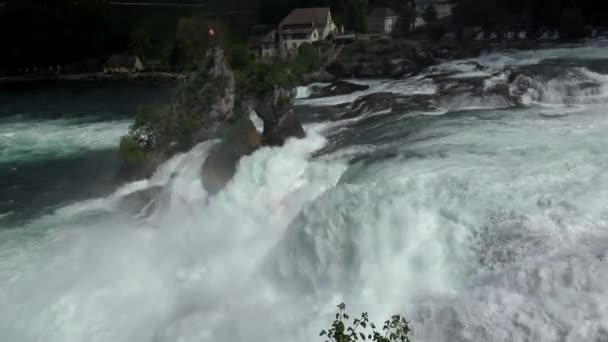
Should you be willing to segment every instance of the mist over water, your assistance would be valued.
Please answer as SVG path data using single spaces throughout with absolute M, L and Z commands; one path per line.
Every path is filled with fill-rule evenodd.
M 523 52 L 497 54 L 476 59 L 493 77 L 485 81 L 488 88 L 509 78 L 497 74 L 506 66 L 541 66 L 540 59 L 581 57 L 567 72 L 555 76 L 533 69 L 510 85 L 520 103 L 506 103 L 474 94 L 434 99 L 432 110 L 383 110 L 343 119 L 330 118 L 305 125 L 307 138 L 289 141 L 283 148 L 263 148 L 241 161 L 234 180 L 216 196 L 210 199 L 200 185 L 199 170 L 213 141 L 204 143 L 164 164 L 151 179 L 117 186 L 116 192 L 63 206 L 14 228 L 0 231 L 0 340 L 20 342 L 41 341 L 312 341 L 331 323 L 336 305 L 344 300 L 352 313 L 367 311 L 376 323 L 400 312 L 413 322 L 415 341 L 608 341 L 608 207 L 607 110 L 605 73 L 590 70 L 582 55 L 599 56 L 608 52 L 601 43 L 591 47 L 537 51 L 538 61 Z M 368 93 L 390 92 L 397 96 L 431 96 L 443 86 L 424 77 L 403 80 L 372 82 Z M 95 147 L 104 145 L 107 137 L 123 134 L 125 122 L 103 121 L 87 128 L 100 134 L 98 140 L 75 140 L 69 129 L 57 130 L 56 141 Z M 163 186 L 150 209 L 134 212 L 125 209 L 124 196 L 159 185 Z M 306 100 L 308 90 L 300 88 L 298 104 L 321 108 L 353 101 L 345 96 Z M 471 73 L 464 63 L 449 62 L 429 72 Z

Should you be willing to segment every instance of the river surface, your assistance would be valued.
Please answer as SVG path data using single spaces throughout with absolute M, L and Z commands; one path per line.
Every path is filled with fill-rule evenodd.
M 582 46 L 490 54 L 473 60 L 447 62 L 428 70 L 424 75 L 397 81 L 364 81 L 372 88 L 350 95 L 298 100 L 308 137 L 289 141 L 283 148 L 264 148 L 243 159 L 232 182 L 216 196 L 209 199 L 199 181 L 200 166 L 213 142 L 206 142 L 162 165 L 151 179 L 128 183 L 117 182 L 118 160 L 115 152 L 119 137 L 128 130 L 131 114 L 139 104 L 170 99 L 171 90 L 159 86 L 123 85 L 59 86 L 0 92 L 0 342 L 321 341 L 317 333 L 331 324 L 337 303 L 345 302 L 351 316 L 366 310 L 376 324 L 399 312 L 412 321 L 413 341 L 608 341 L 608 57 L 608 44 L 592 41 Z M 125 195 L 157 185 L 164 186 L 151 213 L 133 213 L 122 206 Z M 347 106 L 359 97 L 386 92 L 396 100 L 386 109 L 363 102 L 357 109 Z M 509 88 L 509 97 L 497 90 L 502 86 Z

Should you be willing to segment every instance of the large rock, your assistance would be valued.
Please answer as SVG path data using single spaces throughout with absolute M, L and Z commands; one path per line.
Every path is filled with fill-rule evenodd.
M 292 109 L 286 115 L 281 116 L 277 123 L 266 129 L 265 127 L 264 132 L 263 142 L 265 145 L 276 146 L 282 146 L 288 138 L 304 138 L 306 134 L 299 119 Z
M 348 78 L 352 77 L 363 78 L 398 78 L 419 72 L 429 66 L 435 64 L 435 60 L 429 49 L 423 47 L 418 43 L 402 40 L 376 40 L 368 41 L 362 40 L 354 43 L 342 49 L 338 57 L 332 62 L 327 67 L 328 72 L 339 78 Z
M 213 147 L 210 152 L 202 167 L 201 176 L 203 186 L 208 193 L 213 195 L 225 187 L 232 178 L 236 172 L 238 163 L 241 158 L 254 152 L 261 144 L 261 136 L 249 118 L 241 118 L 234 122 L 228 122 L 222 125 L 220 129 L 223 140 Z
M 185 150 L 191 148 L 197 143 L 215 136 L 218 128 L 222 123 L 235 118 L 235 103 L 236 93 L 234 76 L 220 47 L 209 49 L 205 57 L 194 74 L 180 85 L 172 111 L 173 126 L 167 132 L 173 136 L 168 137 L 172 144 L 177 143 L 184 145 Z
M 292 137 L 299 138 L 305 137 L 305 133 L 299 119 L 293 110 L 295 99 L 295 91 L 278 87 L 277 86 L 269 96 L 255 100 L 255 110 L 257 114 L 264 123 L 263 144 L 273 146 L 282 146 L 287 139 Z

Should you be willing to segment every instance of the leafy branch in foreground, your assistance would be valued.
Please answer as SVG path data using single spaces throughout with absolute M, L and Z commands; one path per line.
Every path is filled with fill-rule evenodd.
M 322 330 L 319 335 L 328 337 L 326 342 L 347 342 L 362 341 L 385 342 L 411 342 L 408 335 L 412 330 L 409 322 L 399 315 L 394 315 L 388 320 L 384 322 L 382 329 L 378 331 L 375 325 L 369 321 L 368 314 L 364 312 L 359 318 L 355 318 L 350 325 L 349 322 L 350 317 L 346 312 L 346 305 L 342 302 L 338 307 L 338 311 L 332 324 L 328 330 Z

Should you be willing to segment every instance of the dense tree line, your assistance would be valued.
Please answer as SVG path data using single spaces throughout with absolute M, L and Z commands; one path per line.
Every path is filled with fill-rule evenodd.
M 67 62 L 81 61 L 100 54 L 107 50 L 111 44 L 120 43 L 116 38 L 109 17 L 109 9 L 105 0 L 89 0 L 76 2 L 69 0 L 23 0 L 6 3 L 0 12 L 0 40 L 3 46 L 3 52 L 0 56 L 0 65 L 7 68 L 14 67 L 45 67 L 51 65 L 61 65 Z
M 240 0 L 164 0 L 159 2 L 191 4 L 196 3 L 208 5 L 203 8 L 144 6 L 112 6 L 109 0 L 21 0 L 17 1 L 7 1 L 0 11 L 0 39 L 3 43 L 3 52 L 0 56 L 0 72 L 8 73 L 20 71 L 60 66 L 67 72 L 99 70 L 100 64 L 112 53 L 130 52 L 139 55 L 146 62 L 153 60 L 181 68 L 192 64 L 195 59 L 195 51 L 206 44 L 206 28 L 210 25 L 216 26 L 231 41 L 245 42 L 251 26 L 256 22 L 275 26 L 295 7 L 331 6 L 336 21 L 350 31 L 365 32 L 367 12 L 375 7 L 388 6 L 408 17 L 413 15 L 411 8 L 402 0 L 250 0 L 245 3 Z M 210 14 L 234 10 L 248 10 L 254 13 L 251 17 Z

